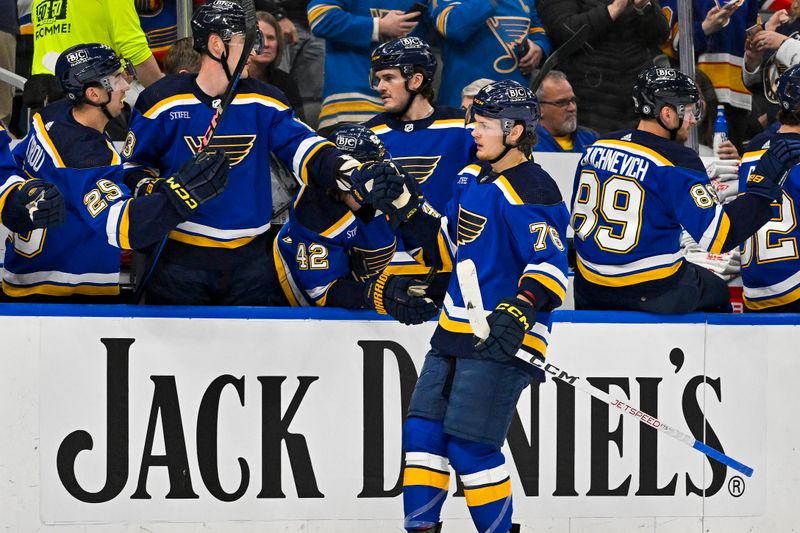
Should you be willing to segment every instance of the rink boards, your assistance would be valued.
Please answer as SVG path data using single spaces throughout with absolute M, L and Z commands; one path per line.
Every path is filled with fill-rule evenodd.
M 0 327 L 3 337 L 1 422 L 5 486 L 1 496 L 3 520 L 29 521 L 33 509 L 44 524 L 306 520 L 390 520 L 402 517 L 400 482 L 402 417 L 435 324 L 407 327 L 367 313 L 308 309 L 203 309 L 79 306 L 3 306 Z M 547 360 L 754 468 L 750 479 L 708 459 L 700 453 L 553 379 L 525 391 L 504 449 L 512 475 L 517 519 L 584 517 L 765 517 L 782 511 L 767 504 L 773 495 L 797 494 L 794 478 L 798 465 L 792 401 L 797 379 L 796 346 L 800 345 L 799 319 L 778 315 L 768 317 L 692 315 L 664 320 L 640 313 L 557 312 Z M 447 518 L 468 518 L 454 476 L 444 513 Z

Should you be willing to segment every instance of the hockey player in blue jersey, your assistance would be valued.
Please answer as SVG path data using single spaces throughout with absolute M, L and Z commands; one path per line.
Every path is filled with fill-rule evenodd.
M 381 97 L 385 111 L 368 121 L 366 125 L 380 137 L 394 161 L 418 181 L 428 203 L 436 210 L 443 211 L 452 196 L 457 173 L 468 164 L 475 160 L 475 145 L 470 134 L 471 129 L 466 128 L 463 113 L 457 109 L 433 105 L 434 98 L 433 85 L 436 68 L 436 60 L 428 44 L 418 37 L 405 37 L 384 43 L 372 53 L 370 77 L 372 85 Z M 401 239 L 396 256 L 389 268 L 389 272 L 413 275 L 425 274 L 430 268 L 414 258 L 415 243 Z
M 23 172 L 14 160 L 10 148 L 11 138 L 4 127 L 0 126 L 0 178 L 3 182 L 0 186 L 0 223 L 11 232 L 24 235 L 39 228 L 53 227 L 63 223 L 65 213 L 63 196 L 54 184 L 33 178 L 26 180 L 22 177 Z
M 224 194 L 198 209 L 188 221 L 180 224 L 171 233 L 152 272 L 145 296 L 147 303 L 194 305 L 266 305 L 278 303 L 283 298 L 274 270 L 267 260 L 266 232 L 269 228 L 272 208 L 269 157 L 271 151 L 305 183 L 329 189 L 349 188 L 349 174 L 362 171 L 357 161 L 341 152 L 295 117 L 283 94 L 274 87 L 247 77 L 246 67 L 243 76 L 211 142 L 210 149 L 224 149 L 231 158 L 231 181 Z M 195 11 L 192 20 L 194 46 L 202 55 L 199 74 L 167 76 L 140 94 L 133 112 L 124 154 L 127 166 L 133 173 L 148 169 L 163 176 L 171 174 L 183 160 L 196 153 L 239 59 L 244 52 L 245 13 L 237 3 L 225 0 L 211 0 Z M 389 167 L 378 165 L 363 170 L 367 173 Z
M 274 243 L 273 255 L 281 286 L 290 305 L 295 306 L 313 305 L 354 309 L 374 309 L 383 314 L 389 314 L 404 324 L 417 324 L 433 318 L 438 310 L 431 300 L 425 297 L 425 285 L 410 278 L 394 276 L 383 272 L 395 252 L 395 235 L 384 216 L 370 206 L 360 206 L 351 195 L 338 190 L 330 191 L 307 186 L 302 188 L 290 212 L 288 223 L 283 226 Z M 377 136 L 362 125 L 342 126 L 333 133 L 332 139 L 341 150 L 363 162 L 384 160 L 385 148 Z
M 62 53 L 56 62 L 55 73 L 67 98 L 48 106 L 34 116 L 28 136 L 14 148 L 14 156 L 21 163 L 26 174 L 37 180 L 44 180 L 57 186 L 65 196 L 66 212 L 64 225 L 13 234 L 6 253 L 3 289 L 7 296 L 42 301 L 93 298 L 119 295 L 120 250 L 145 246 L 158 240 L 177 224 L 191 215 L 198 205 L 216 196 L 226 186 L 228 162 L 224 153 L 191 158 L 164 181 L 154 183 L 156 190 L 148 196 L 133 199 L 124 183 L 121 158 L 103 131 L 109 120 L 120 115 L 133 70 L 127 70 L 128 63 L 102 43 L 73 46 Z
M 576 264 L 575 285 L 575 302 L 578 309 L 625 309 L 664 313 L 682 313 L 697 310 L 724 310 L 730 308 L 727 286 L 720 278 L 705 269 L 685 261 L 680 246 L 681 227 L 685 229 L 702 248 L 714 253 L 728 251 L 740 243 L 771 218 L 770 201 L 781 196 L 779 180 L 783 170 L 794 161 L 796 150 L 782 142 L 762 163 L 758 181 L 749 184 L 747 193 L 724 206 L 720 204 L 697 154 L 681 144 L 688 128 L 701 115 L 699 93 L 692 79 L 677 70 L 652 67 L 641 72 L 634 87 L 634 105 L 641 118 L 637 129 L 619 132 L 600 139 L 587 149 L 577 169 L 573 191 L 571 224 L 575 231 Z
M 794 206 L 800 199 L 800 167 L 794 166 L 784 184 L 782 197 L 771 205 L 772 218 L 742 244 L 741 266 L 745 310 L 752 312 L 800 312 L 800 255 L 798 248 L 800 233 L 797 223 L 797 212 Z M 770 145 L 781 139 L 800 144 L 800 65 L 794 65 L 785 71 L 779 80 L 777 92 L 780 108 L 777 116 L 780 126 Z M 739 170 L 740 191 L 748 191 L 750 186 L 748 181 L 766 150 L 762 149 L 744 154 Z
M 487 318 L 492 330 L 485 341 L 475 344 L 454 269 L 443 309 L 410 403 L 403 439 L 405 453 L 404 486 L 405 527 L 409 531 L 441 531 L 440 512 L 448 492 L 450 466 L 460 476 L 471 515 L 477 531 L 506 532 L 512 530 L 511 480 L 501 451 L 520 393 L 532 380 L 544 377 L 529 360 L 545 357 L 550 328 L 549 311 L 561 305 L 567 289 L 567 261 L 564 241 L 569 215 L 555 182 L 539 165 L 529 159 L 540 111 L 533 92 L 510 79 L 484 86 L 476 96 L 471 110 L 475 120 L 474 138 L 479 162 L 463 169 L 458 175 L 456 195 L 442 216 L 424 207 L 424 197 L 413 189 L 416 182 L 407 179 L 405 193 L 394 200 L 373 191 L 372 204 L 388 214 L 393 223 L 420 240 L 431 262 L 474 260 L 485 306 L 493 310 Z M 447 255 L 436 258 L 440 249 Z

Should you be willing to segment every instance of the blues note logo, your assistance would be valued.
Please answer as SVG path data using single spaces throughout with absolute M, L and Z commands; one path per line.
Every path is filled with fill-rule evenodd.
M 218 149 L 224 149 L 230 160 L 230 166 L 233 167 L 242 161 L 250 152 L 257 135 L 218 135 L 213 137 L 208 148 L 209 152 Z M 196 154 L 200 150 L 202 137 L 183 136 L 186 142 L 193 154 Z
M 511 16 L 490 17 L 486 22 L 495 37 L 499 42 L 505 54 L 498 56 L 495 60 L 493 66 L 498 73 L 507 74 L 515 71 L 518 66 L 518 60 L 513 48 L 527 37 L 530 27 L 530 18 Z

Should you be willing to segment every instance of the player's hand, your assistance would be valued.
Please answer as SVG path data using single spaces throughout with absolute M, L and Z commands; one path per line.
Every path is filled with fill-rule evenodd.
M 523 343 L 524 335 L 535 324 L 536 312 L 532 304 L 517 297 L 510 297 L 502 300 L 487 318 L 490 328 L 489 336 L 484 340 L 476 340 L 474 347 L 474 354 L 476 358 L 487 359 L 502 362 L 513 360 Z
M 415 178 L 406 172 L 402 172 L 398 174 L 381 176 L 375 183 L 372 192 L 372 205 L 386 215 L 392 228 L 396 229 L 409 220 L 418 212 L 425 200 L 418 183 Z
M 223 149 L 212 152 L 201 152 L 182 164 L 178 171 L 167 179 L 161 187 L 176 209 L 185 218 L 189 218 L 199 206 L 221 194 L 227 185 L 230 165 L 228 156 Z
M 781 201 L 783 186 L 789 172 L 800 160 L 800 141 L 791 140 L 780 138 L 771 143 L 769 150 L 763 154 L 754 170 L 747 179 L 746 192 L 769 198 L 775 201 Z
M 65 219 L 65 208 L 64 199 L 58 188 L 53 184 L 40 179 L 31 179 L 23 183 L 19 191 L 21 201 L 24 205 L 33 228 L 44 228 L 58 225 L 63 223 Z
M 406 325 L 420 324 L 429 320 L 437 314 L 438 309 L 431 299 L 425 297 L 425 291 L 428 287 L 424 283 L 406 276 L 398 276 L 382 274 L 368 285 L 366 294 L 367 300 L 376 311 L 381 314 L 387 314 Z
M 389 194 L 394 194 L 391 198 L 393 200 L 399 196 L 402 192 L 402 185 L 396 185 L 390 193 L 384 190 L 385 185 L 385 180 L 393 178 L 397 179 L 400 173 L 400 171 L 395 164 L 384 161 L 366 163 L 360 164 L 350 172 L 350 176 L 351 186 L 350 193 L 355 200 L 362 205 L 367 204 L 372 204 L 374 200 L 373 188 L 374 190 L 376 183 L 380 183 L 380 190 L 382 195 Z
M 379 34 L 389 39 L 397 38 L 405 36 L 415 29 L 419 22 L 414 20 L 419 17 L 420 13 L 416 12 L 406 14 L 402 11 L 396 10 L 391 10 L 384 16 L 379 19 Z

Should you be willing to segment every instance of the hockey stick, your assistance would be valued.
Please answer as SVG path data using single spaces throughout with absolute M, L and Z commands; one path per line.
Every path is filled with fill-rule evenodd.
M 196 154 L 204 152 L 212 140 L 224 113 L 235 96 L 236 90 L 256 39 L 258 29 L 255 11 L 254 0 L 233 0 L 242 7 L 245 15 L 245 38 L 242 53 L 237 63 L 225 92 L 220 99 L 208 128 L 200 141 L 200 147 Z M 141 282 L 137 284 L 134 294 L 134 304 L 140 304 L 168 238 L 166 234 L 154 250 Z
M 554 378 L 571 385 L 576 389 L 598 399 L 649 426 L 660 431 L 684 444 L 749 477 L 753 475 L 753 469 L 717 450 L 627 403 L 591 385 L 583 379 L 547 362 L 535 357 L 529 359 L 518 352 L 516 356 L 537 367 Z M 468 259 L 459 262 L 456 267 L 459 285 L 465 304 L 468 320 L 475 335 L 482 340 L 488 337 L 490 330 L 482 304 L 480 288 L 474 262 Z
M 530 83 L 530 89 L 535 92 L 538 89 L 547 73 L 553 69 L 558 61 L 559 57 L 567 57 L 584 44 L 589 30 L 589 26 L 584 24 L 566 41 L 549 56 Z

